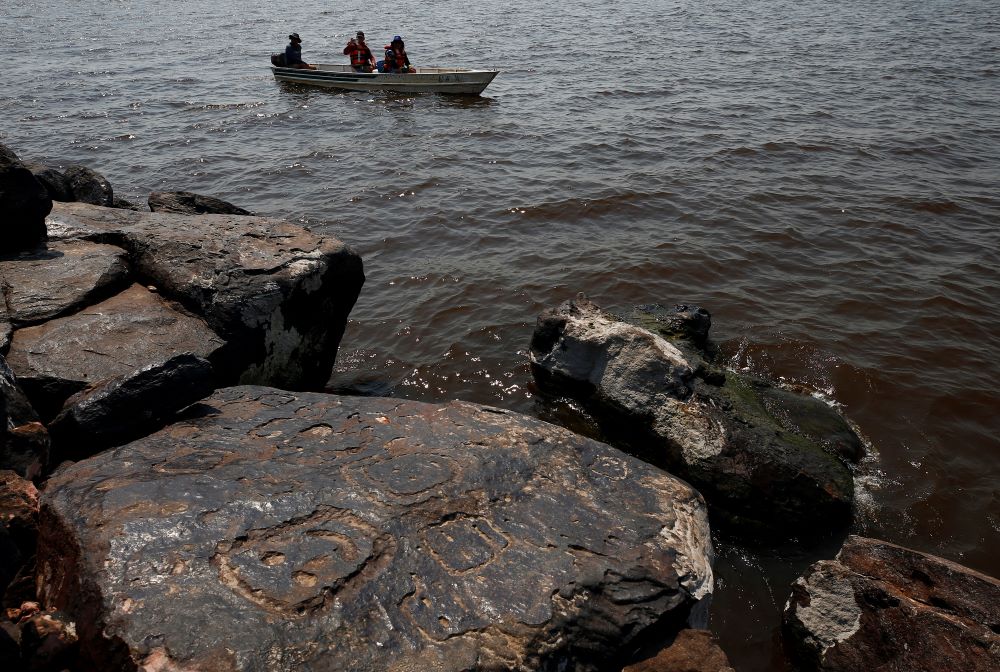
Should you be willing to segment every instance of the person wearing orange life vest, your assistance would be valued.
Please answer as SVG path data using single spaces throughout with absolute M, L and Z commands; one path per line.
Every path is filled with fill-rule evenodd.
M 409 61 L 406 53 L 403 39 L 399 35 L 395 35 L 390 45 L 385 46 L 385 58 L 384 67 L 386 72 L 397 73 L 411 73 L 416 71 Z
M 358 31 L 355 38 L 350 40 L 342 53 L 350 56 L 351 60 L 351 65 L 354 70 L 360 72 L 373 72 L 375 65 L 375 59 L 370 49 L 365 42 L 365 36 L 363 31 Z

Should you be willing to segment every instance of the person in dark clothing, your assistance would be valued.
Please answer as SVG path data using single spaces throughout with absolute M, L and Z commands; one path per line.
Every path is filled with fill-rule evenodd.
M 285 53 L 285 61 L 286 67 L 304 69 L 316 69 L 316 67 L 307 63 L 302 59 L 301 52 L 301 39 L 297 33 L 293 33 L 289 35 L 290 44 L 286 46 Z
M 375 65 L 375 59 L 370 49 L 365 42 L 365 36 L 363 31 L 358 31 L 356 37 L 350 40 L 342 53 L 349 56 L 351 60 L 351 65 L 354 70 L 360 72 L 373 72 Z

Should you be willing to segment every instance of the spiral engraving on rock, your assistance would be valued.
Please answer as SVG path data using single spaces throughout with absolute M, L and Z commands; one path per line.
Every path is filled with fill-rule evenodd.
M 349 511 L 332 507 L 323 507 L 307 515 L 272 527 L 252 530 L 245 536 L 230 542 L 220 542 L 212 561 L 219 571 L 220 580 L 236 593 L 264 608 L 294 616 L 307 614 L 320 608 L 380 554 L 377 544 L 377 530 Z

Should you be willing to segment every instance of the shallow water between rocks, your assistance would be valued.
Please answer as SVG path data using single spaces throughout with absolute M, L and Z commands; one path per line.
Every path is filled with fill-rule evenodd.
M 107 175 L 119 195 L 142 203 L 150 190 L 188 190 L 218 196 L 259 213 L 281 215 L 342 237 L 363 255 L 368 279 L 345 336 L 332 386 L 363 383 L 373 392 L 429 401 L 461 398 L 539 414 L 525 356 L 536 314 L 582 291 L 610 311 L 638 303 L 697 303 L 713 313 L 713 335 L 729 365 L 800 385 L 841 406 L 874 448 L 858 475 L 859 505 L 853 530 L 940 555 L 1000 576 L 1000 392 L 1000 226 L 1000 5 L 979 0 L 844 2 L 693 2 L 459 3 L 448 0 L 346 7 L 308 0 L 282 6 L 263 2 L 6 0 L 0 8 L 0 50 L 7 68 L 0 85 L 0 140 L 29 160 L 86 164 Z M 835 554 L 839 537 L 820 544 L 790 543 L 770 552 L 718 539 L 718 585 L 711 624 L 740 672 L 786 668 L 776 630 L 789 583 L 811 560 Z M 375 48 L 400 33 L 415 64 L 498 68 L 502 72 L 480 98 L 330 92 L 275 83 L 266 60 L 292 30 L 302 35 L 306 60 L 345 63 L 341 48 L 358 28 Z

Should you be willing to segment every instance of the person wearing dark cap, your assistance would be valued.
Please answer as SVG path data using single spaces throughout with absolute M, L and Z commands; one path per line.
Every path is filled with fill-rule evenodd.
M 416 71 L 410 63 L 406 54 L 404 42 L 401 36 L 395 35 L 390 45 L 385 46 L 385 56 L 384 67 L 387 72 L 398 73 L 411 73 Z
M 351 65 L 354 70 L 360 72 L 373 72 L 375 65 L 375 59 L 370 49 L 365 42 L 365 36 L 363 31 L 358 31 L 355 38 L 352 38 L 344 49 L 343 53 L 350 56 L 351 60 Z
M 302 59 L 301 52 L 301 39 L 297 33 L 293 33 L 289 35 L 289 43 L 286 47 L 285 52 L 285 61 L 286 67 L 304 69 L 316 69 L 316 67 L 307 63 Z

